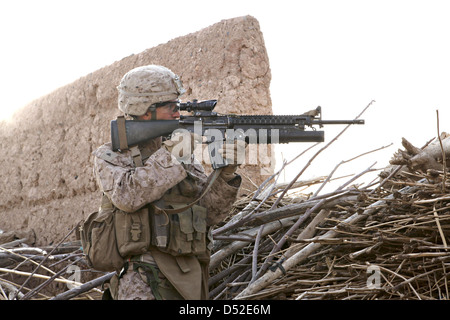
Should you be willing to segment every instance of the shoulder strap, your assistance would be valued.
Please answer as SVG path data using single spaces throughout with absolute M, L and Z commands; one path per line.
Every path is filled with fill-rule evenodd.
M 131 153 L 135 167 L 142 167 L 143 165 L 143 163 L 141 153 L 138 147 L 139 146 L 134 146 L 130 148 Z
M 199 198 L 187 205 L 183 207 L 174 209 L 165 208 L 161 208 L 159 207 L 154 203 L 151 204 L 155 209 L 161 212 L 163 212 L 167 214 L 174 214 L 182 212 L 190 208 L 200 201 L 210 189 L 213 184 L 222 171 L 222 168 L 221 168 L 214 170 L 214 171 L 207 186 Z

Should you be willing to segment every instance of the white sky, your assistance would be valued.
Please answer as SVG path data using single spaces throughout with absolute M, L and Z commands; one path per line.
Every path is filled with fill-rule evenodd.
M 316 159 L 304 177 L 328 174 L 339 162 L 373 149 L 393 143 L 392 147 L 346 165 L 357 174 L 377 160 L 376 168 L 386 165 L 404 137 L 419 147 L 437 134 L 436 121 L 436 109 L 439 113 L 441 131 L 450 131 L 450 73 L 449 16 L 450 2 L 430 0 L 424 1 L 384 1 L 281 0 L 179 1 L 101 0 L 53 1 L 6 0 L 0 2 L 0 27 L 2 48 L 0 52 L 1 90 L 0 117 L 8 117 L 12 110 L 96 70 L 132 54 L 204 28 L 222 20 L 252 14 L 260 23 L 270 60 L 272 75 L 271 91 L 274 114 L 298 114 L 321 105 L 324 119 L 353 119 L 372 100 L 376 101 L 363 116 L 367 125 L 352 127 L 336 142 Z M 281 156 L 289 160 L 306 148 L 309 144 L 290 144 L 277 148 L 279 166 Z M 303 165 L 300 159 L 283 177 L 288 181 L 297 174 Z M 341 130 L 343 126 L 327 126 L 325 130 L 327 142 Z M 303 157 L 306 162 L 314 151 Z

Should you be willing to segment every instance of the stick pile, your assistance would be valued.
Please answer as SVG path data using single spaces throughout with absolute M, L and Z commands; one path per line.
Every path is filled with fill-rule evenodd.
M 27 244 L 31 240 L 28 233 L 27 237 L 7 242 L 1 241 L 0 248 L 0 300 L 45 300 L 58 298 L 62 292 L 67 293 L 61 297 L 89 300 L 95 300 L 101 298 L 101 291 L 97 287 L 103 282 L 88 282 L 88 286 L 81 281 L 100 275 L 95 271 L 88 268 L 83 256 L 80 241 L 68 242 L 62 242 L 54 246 L 42 247 L 33 247 Z M 65 238 L 64 241 L 76 229 L 74 228 Z M 18 237 L 14 232 L 10 232 L 12 236 Z
M 409 158 L 406 151 L 401 154 L 407 159 L 400 165 L 395 167 L 376 183 L 362 187 L 351 186 L 354 177 L 331 194 L 321 195 L 317 192 L 307 199 L 289 196 L 282 199 L 279 195 L 285 186 L 279 186 L 274 183 L 262 190 L 258 189 L 247 203 L 237 203 L 235 209 L 238 213 L 222 226 L 212 232 L 216 240 L 211 262 L 210 299 L 430 299 L 449 299 L 448 271 L 450 267 L 450 254 L 447 237 L 450 229 L 450 183 L 446 166 L 450 152 L 443 147 L 438 160 L 442 170 L 437 170 L 435 160 L 433 169 L 411 170 Z M 427 152 L 426 145 L 423 149 L 414 148 L 415 155 L 420 151 L 423 157 Z M 447 134 L 445 143 L 450 141 Z M 373 169 L 369 168 L 360 176 Z
M 449 299 L 447 272 L 450 268 L 450 254 L 446 238 L 450 228 L 450 193 L 442 192 L 442 180 L 434 178 L 435 184 L 425 178 L 419 181 L 405 181 L 406 188 L 389 190 L 379 189 L 375 192 L 355 190 L 355 196 L 343 195 L 335 199 L 331 207 L 324 201 L 323 210 L 319 208 L 306 219 L 307 211 L 299 209 L 297 216 L 265 224 L 263 228 L 241 227 L 238 233 L 233 230 L 234 238 L 242 237 L 240 241 L 217 243 L 211 262 L 212 270 L 210 285 L 212 299 L 421 299 Z M 285 236 L 289 229 L 299 220 L 303 220 L 302 226 L 289 236 Z M 283 239 L 287 240 L 280 250 L 272 250 Z M 287 204 L 284 208 L 293 207 L 300 208 L 299 204 Z M 259 230 L 263 230 L 260 239 L 256 241 Z M 245 235 L 254 239 L 244 239 L 241 235 Z M 445 189 L 450 187 L 448 180 Z M 305 204 L 314 200 L 305 200 Z

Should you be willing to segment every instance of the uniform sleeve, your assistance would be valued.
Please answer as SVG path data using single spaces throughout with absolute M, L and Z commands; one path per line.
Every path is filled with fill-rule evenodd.
M 102 156 L 102 150 L 97 151 L 94 155 L 94 171 L 99 188 L 104 192 L 115 206 L 121 210 L 127 212 L 132 212 L 136 211 L 145 205 L 161 198 L 165 192 L 186 178 L 187 174 L 183 167 L 169 152 L 164 149 L 159 149 L 149 157 L 144 166 L 135 168 L 132 164 L 120 159 L 120 155 L 115 158 L 110 160 Z M 131 157 L 125 157 L 128 161 Z
M 207 208 L 208 212 L 207 219 L 207 225 L 210 226 L 215 225 L 224 220 L 229 214 L 232 206 L 236 200 L 239 189 L 240 183 L 240 179 L 238 184 L 230 184 L 226 182 L 219 176 L 213 184 L 208 192 L 200 201 L 201 205 Z M 211 178 L 209 175 L 207 184 Z

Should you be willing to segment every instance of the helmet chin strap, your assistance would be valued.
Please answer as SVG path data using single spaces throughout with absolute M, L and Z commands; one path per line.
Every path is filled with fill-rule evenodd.
M 151 120 L 157 120 L 157 119 L 156 107 L 155 106 L 151 106 L 149 109 L 151 113 Z

